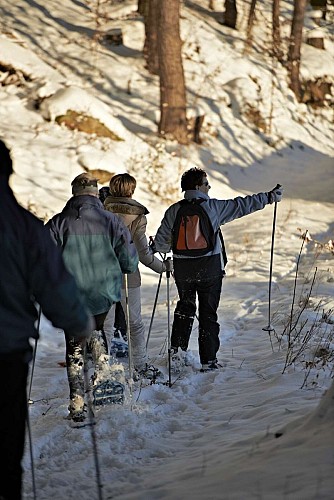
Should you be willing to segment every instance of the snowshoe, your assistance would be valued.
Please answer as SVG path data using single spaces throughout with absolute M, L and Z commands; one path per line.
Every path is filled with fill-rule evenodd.
M 116 357 L 128 357 L 128 344 L 119 340 L 116 340 L 115 338 L 111 341 L 110 348 L 110 355 Z
M 124 394 L 125 386 L 121 383 L 116 381 L 108 380 L 103 382 L 96 386 L 93 390 L 93 402 L 94 406 L 100 406 L 112 404 L 124 404 Z

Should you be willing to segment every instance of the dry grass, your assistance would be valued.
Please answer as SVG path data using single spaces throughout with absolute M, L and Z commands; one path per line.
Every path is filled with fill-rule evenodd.
M 66 127 L 71 130 L 76 130 L 99 137 L 105 137 L 110 139 L 114 141 L 123 141 L 123 139 L 113 132 L 96 118 L 71 110 L 68 110 L 66 114 L 64 115 L 57 116 L 55 120 L 58 124 Z

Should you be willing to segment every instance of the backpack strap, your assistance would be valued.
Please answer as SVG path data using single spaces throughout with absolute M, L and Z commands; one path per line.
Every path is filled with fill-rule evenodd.
M 219 227 L 218 232 L 221 243 L 221 249 L 224 265 L 224 269 L 226 266 L 228 261 L 225 247 L 223 235 L 220 228 Z

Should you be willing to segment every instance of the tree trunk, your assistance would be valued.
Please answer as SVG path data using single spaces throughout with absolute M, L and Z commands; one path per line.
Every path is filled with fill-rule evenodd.
M 225 4 L 224 21 L 223 23 L 224 25 L 233 29 L 236 29 L 237 19 L 237 11 L 236 0 L 225 0 Z
M 160 120 L 158 129 L 161 136 L 172 137 L 182 144 L 188 144 L 186 113 L 186 97 L 185 84 L 181 53 L 182 45 L 180 35 L 179 19 L 180 17 L 180 0 L 158 0 L 158 44 L 160 75 Z
M 273 50 L 273 54 L 281 63 L 283 59 L 283 53 L 281 49 L 281 42 L 280 25 L 280 21 L 279 17 L 280 13 L 280 0 L 273 0 L 272 21 L 272 30 Z
M 159 68 L 158 45 L 158 33 L 157 35 L 158 27 L 158 4 L 159 0 L 149 0 L 148 7 L 147 15 L 144 19 L 145 25 L 145 40 L 143 52 L 144 52 L 144 57 L 146 61 L 146 66 L 148 70 L 151 74 L 159 75 Z
M 255 11 L 257 0 L 251 0 L 250 10 L 249 13 L 247 27 L 247 31 L 246 44 L 248 50 L 252 47 L 252 34 L 253 26 L 255 18 Z
M 300 67 L 302 37 L 306 4 L 307 0 L 294 0 L 294 9 L 291 30 L 290 43 L 288 55 L 288 68 L 290 76 L 290 87 L 295 94 L 298 101 L 301 101 Z

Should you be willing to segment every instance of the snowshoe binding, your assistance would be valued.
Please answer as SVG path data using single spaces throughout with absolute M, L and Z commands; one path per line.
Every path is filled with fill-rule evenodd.
M 162 373 L 159 369 L 152 365 L 146 364 L 144 368 L 140 369 L 135 369 L 134 376 L 134 380 L 137 381 L 142 380 L 140 379 L 145 379 L 149 380 L 151 384 L 155 384 L 158 379 L 162 379 L 163 378 L 163 374 Z

